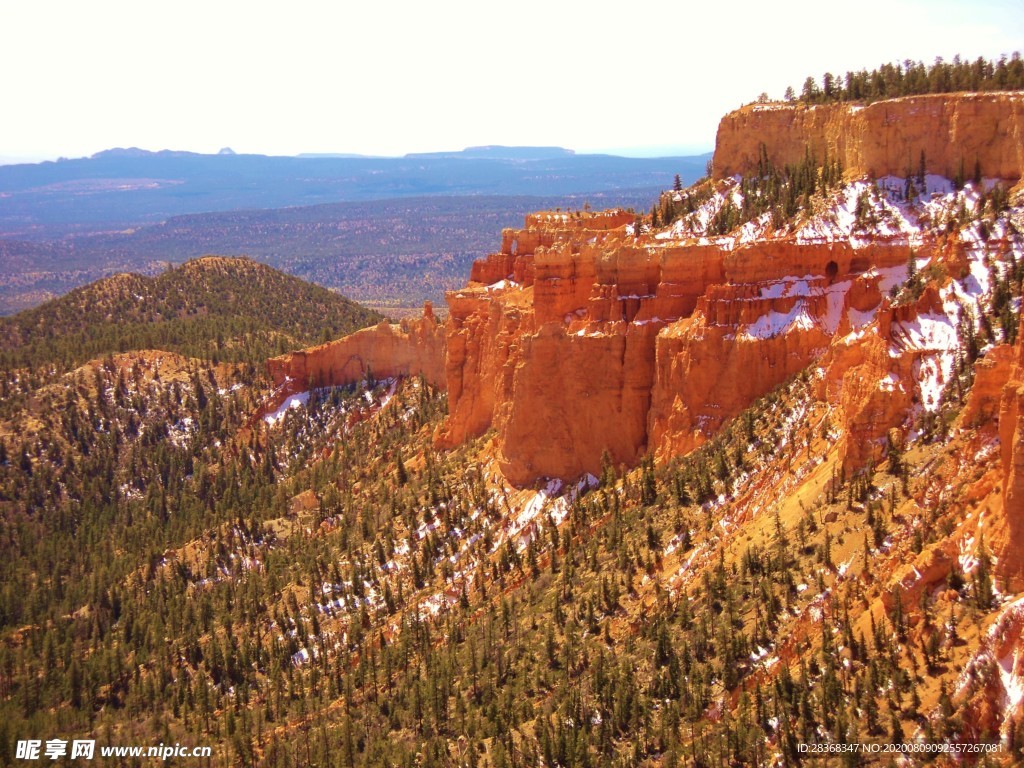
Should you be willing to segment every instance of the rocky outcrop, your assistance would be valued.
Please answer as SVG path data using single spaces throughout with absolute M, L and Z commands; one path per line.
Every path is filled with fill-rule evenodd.
M 399 376 L 422 375 L 432 385 L 444 387 L 445 381 L 445 334 L 434 315 L 431 305 L 427 301 L 422 317 L 415 320 L 404 320 L 398 324 L 381 323 L 376 326 L 364 329 L 337 340 L 268 360 L 268 370 L 274 381 L 279 400 L 298 392 L 320 387 L 344 385 L 362 380 L 371 374 L 378 379 Z
M 748 105 L 727 115 L 720 121 L 713 163 L 715 177 L 746 175 L 756 170 L 762 143 L 776 167 L 802 162 L 808 147 L 818 160 L 838 158 L 851 176 L 906 176 L 908 170 L 917 173 L 923 152 L 927 172 L 953 178 L 959 173 L 972 177 L 977 163 L 984 177 L 1018 181 L 1024 168 L 1024 93 L 962 93 L 913 96 L 877 102 L 866 106 L 849 103 L 809 106 L 800 104 L 778 103 Z
M 885 301 L 880 305 L 869 333 L 849 335 L 830 347 L 821 364 L 823 375 L 818 381 L 816 395 L 819 400 L 833 404 L 840 432 L 839 459 L 845 472 L 856 472 L 869 464 L 879 462 L 888 452 L 892 429 L 902 424 L 915 404 L 932 410 L 937 402 L 923 403 L 920 385 L 921 369 L 934 366 L 938 386 L 944 386 L 943 369 L 935 356 L 952 353 L 944 345 L 947 337 L 930 340 L 923 339 L 919 331 L 920 322 L 940 324 L 953 331 L 937 288 L 931 284 L 916 301 L 898 306 Z
M 660 271 L 659 257 L 627 235 L 626 227 L 635 220 L 634 214 L 614 211 L 572 215 L 553 213 L 528 216 L 524 230 L 505 230 L 501 251 L 477 262 L 468 287 L 449 294 L 447 382 L 450 414 L 435 438 L 440 447 L 454 446 L 493 427 L 497 429 L 497 451 L 502 470 L 513 483 L 525 484 L 540 476 L 572 477 L 598 470 L 606 450 L 615 462 L 635 463 L 646 442 L 646 421 L 652 383 L 654 338 L 666 319 L 654 315 L 687 300 L 674 296 L 657 296 Z
M 965 743 L 978 742 L 998 734 L 1004 744 L 1011 741 L 1014 728 L 1019 728 L 1020 719 L 1024 711 L 1024 598 L 1018 598 L 1000 610 L 995 619 L 979 640 L 977 649 L 968 660 L 954 698 L 962 707 L 960 720 L 964 725 L 960 736 Z
M 975 373 L 974 382 L 960 418 L 960 423 L 967 427 L 976 427 L 996 423 L 999 417 L 1004 388 L 1010 379 L 1015 359 L 1015 348 L 1007 344 L 1001 344 L 990 349 L 984 357 L 975 364 Z
M 922 600 L 925 596 L 934 591 L 935 587 L 945 582 L 953 566 L 953 559 L 939 547 L 931 547 L 916 556 L 912 561 L 899 566 L 889 579 L 880 599 L 886 613 L 891 613 L 899 600 L 903 610 L 911 610 L 919 608 Z
M 759 397 L 811 363 L 827 348 L 831 335 L 826 319 L 829 299 L 824 277 L 800 282 L 800 287 L 776 297 L 770 283 L 711 285 L 690 319 L 670 326 L 656 340 L 656 370 L 649 421 L 651 447 L 661 459 L 684 455 L 698 446 Z
M 994 532 L 993 552 L 996 556 L 995 574 L 1006 580 L 1009 592 L 1024 590 L 1024 492 L 1024 343 L 1018 331 L 1018 340 L 1013 350 L 1014 361 L 1007 382 L 1003 388 L 999 414 L 999 430 L 1003 476 L 1003 515 L 993 522 Z
M 905 265 L 910 249 L 905 237 L 858 245 L 788 235 L 744 242 L 731 239 L 635 237 L 629 230 L 635 216 L 617 211 L 598 214 L 538 214 L 527 218 L 525 229 L 504 232 L 501 251 L 476 262 L 467 288 L 449 294 L 448 361 L 449 416 L 435 438 L 440 447 L 451 447 L 494 427 L 499 464 L 512 483 L 523 484 L 542 476 L 571 477 L 599 471 L 605 452 L 616 463 L 632 464 L 652 448 L 660 459 L 692 450 L 760 396 L 812 362 L 826 350 L 833 336 L 861 323 L 881 302 L 878 270 Z
M 1021 341 L 1022 326 L 1015 345 L 1002 344 L 992 347 L 975 365 L 974 383 L 959 419 L 960 428 L 976 430 L 989 436 L 998 436 L 1000 458 L 995 482 L 1001 482 L 1002 491 L 992 505 L 992 513 L 987 519 L 988 529 L 984 533 L 985 543 L 994 557 L 993 573 L 1007 591 L 1016 592 L 1024 589 L 1024 554 L 1020 551 L 1024 537 L 1024 422 L 1024 345 Z M 987 495 L 991 488 L 985 484 L 979 496 Z

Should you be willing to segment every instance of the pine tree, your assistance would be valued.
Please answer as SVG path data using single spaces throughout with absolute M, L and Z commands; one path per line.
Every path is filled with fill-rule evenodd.
M 983 540 L 979 543 L 978 554 L 978 564 L 973 574 L 972 581 L 974 600 L 978 608 L 985 611 L 991 609 L 993 603 L 994 595 L 991 573 L 991 562 Z
M 408 482 L 408 476 L 407 472 L 400 449 L 396 449 L 395 459 L 396 465 L 396 478 L 398 485 L 403 486 Z

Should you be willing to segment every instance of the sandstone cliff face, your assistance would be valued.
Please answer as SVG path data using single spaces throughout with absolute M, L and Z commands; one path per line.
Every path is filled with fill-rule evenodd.
M 858 244 L 795 232 L 746 242 L 737 237 L 633 236 L 633 215 L 616 212 L 569 217 L 563 214 L 533 215 L 522 230 L 504 232 L 501 252 L 476 262 L 468 287 L 449 294 L 448 361 L 449 418 L 437 434 L 437 444 L 447 448 L 494 427 L 501 468 L 513 483 L 524 484 L 544 475 L 566 478 L 599 471 L 605 451 L 615 463 L 633 464 L 650 448 L 662 459 L 693 450 L 754 400 L 815 360 L 827 349 L 833 336 L 863 324 L 882 301 L 881 281 L 887 290 L 906 263 L 911 242 L 905 235 Z
M 278 401 L 298 392 L 320 387 L 344 385 L 362 380 L 369 374 L 379 378 L 421 375 L 434 386 L 444 386 L 445 336 L 433 313 L 428 301 L 419 320 L 404 320 L 399 324 L 381 323 L 375 327 L 363 329 L 341 339 L 271 359 L 267 369 L 274 380 Z
M 572 217 L 555 213 L 530 215 L 523 230 L 504 232 L 502 251 L 476 263 L 469 287 L 449 294 L 447 377 L 450 415 L 436 437 L 439 446 L 449 447 L 496 427 L 500 467 L 512 483 L 525 484 L 540 476 L 572 477 L 599 470 L 605 450 L 617 462 L 635 463 L 644 445 L 652 379 L 654 337 L 665 321 L 651 314 L 677 301 L 671 297 L 661 300 L 654 294 L 660 272 L 657 257 L 626 235 L 626 226 L 635 220 L 632 214 L 616 211 Z
M 1003 476 L 1003 515 L 994 522 L 995 541 L 992 546 L 996 557 L 995 573 L 1007 579 L 1010 591 L 1024 590 L 1024 344 L 1019 335 L 1017 344 L 1013 350 L 1013 365 L 1009 372 L 1008 380 L 1003 388 L 999 412 L 999 430 Z M 998 371 L 999 365 L 997 361 L 992 364 Z
M 658 328 L 650 325 L 611 329 L 607 332 L 581 336 L 565 333 L 562 326 L 550 322 L 522 340 L 511 384 L 512 397 L 502 399 L 495 411 L 495 423 L 500 429 L 499 459 L 507 476 L 514 482 L 527 482 L 541 475 L 573 477 L 586 472 L 598 473 L 605 449 L 616 463 L 633 464 L 639 459 L 646 441 L 646 417 L 651 396 L 652 362 L 650 351 Z
M 766 298 L 761 294 L 772 294 L 773 284 L 711 285 L 690 320 L 673 324 L 658 337 L 656 347 L 656 372 L 649 422 L 651 447 L 662 460 L 692 451 L 765 392 L 807 366 L 826 349 L 831 335 L 825 321 L 829 296 L 820 288 L 825 279 L 803 281 L 788 295 Z
M 867 106 L 840 104 L 811 106 L 781 103 L 748 105 L 725 116 L 719 125 L 713 164 L 716 178 L 754 172 L 762 143 L 766 146 L 770 160 L 778 167 L 801 162 L 808 146 L 820 161 L 825 157 L 840 159 L 849 176 L 905 176 L 908 169 L 916 173 L 924 151 L 927 172 L 952 178 L 962 171 L 971 178 L 977 162 L 984 177 L 1018 181 L 1024 168 L 1024 95 L 1016 93 L 922 95 L 877 102 Z
M 961 415 L 961 423 L 968 428 L 976 427 L 992 423 L 998 423 L 1004 388 L 1010 380 L 1014 367 L 1018 350 L 1014 347 L 1006 344 L 1001 344 L 992 348 L 975 366 L 975 378 L 970 395 Z

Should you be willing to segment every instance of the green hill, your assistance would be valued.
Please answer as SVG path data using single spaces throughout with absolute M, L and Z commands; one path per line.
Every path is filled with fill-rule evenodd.
M 280 352 L 338 337 L 381 320 L 382 316 L 322 287 L 316 286 L 246 258 L 206 257 L 190 261 L 157 277 L 123 274 L 97 281 L 33 309 L 0 320 L 0 368 L 53 364 L 64 370 L 95 357 L 138 349 L 161 349 L 218 362 L 244 362 L 256 364 Z

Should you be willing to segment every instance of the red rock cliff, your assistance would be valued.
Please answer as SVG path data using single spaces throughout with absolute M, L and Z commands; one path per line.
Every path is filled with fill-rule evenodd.
M 439 446 L 453 446 L 494 426 L 497 430 L 499 459 L 506 476 L 515 483 L 526 483 L 543 475 L 569 477 L 599 469 L 604 450 L 617 462 L 635 462 L 644 444 L 653 370 L 653 343 L 657 331 L 687 297 L 656 295 L 661 271 L 657 254 L 638 246 L 625 229 L 636 217 L 621 211 L 576 214 L 546 213 L 527 217 L 525 229 L 505 231 L 501 251 L 476 263 L 468 287 L 449 294 L 447 377 L 450 415 L 436 436 Z
M 427 301 L 422 318 L 415 320 L 404 320 L 398 324 L 381 323 L 331 342 L 274 358 L 268 361 L 268 368 L 280 397 L 317 387 L 343 385 L 362 380 L 370 373 L 379 379 L 396 376 L 423 375 L 428 382 L 436 386 L 444 386 L 445 336 L 433 313 L 431 305 Z
M 1018 341 L 1012 352 L 1012 363 L 1007 382 L 1003 389 L 999 417 L 999 429 L 1003 475 L 1003 516 L 994 522 L 996 541 L 992 544 L 997 560 L 995 572 L 1009 581 L 1009 590 L 1014 591 L 1024 590 L 1024 343 L 1019 331 Z
M 846 103 L 812 106 L 782 103 L 748 105 L 725 116 L 719 124 L 713 165 L 716 178 L 748 174 L 755 170 L 762 142 L 776 167 L 799 163 L 809 146 L 819 161 L 825 157 L 840 159 L 849 176 L 905 176 L 907 169 L 917 172 L 923 150 L 928 172 L 952 178 L 961 170 L 973 177 L 976 161 L 985 177 L 1018 180 L 1024 167 L 1024 93 L 963 93 L 913 96 L 877 102 L 866 106 Z
M 494 427 L 499 461 L 508 479 L 520 485 L 542 476 L 571 477 L 599 471 L 606 450 L 615 463 L 633 464 L 650 447 L 662 458 L 691 450 L 757 398 L 821 355 L 836 332 L 850 328 L 849 310 L 871 312 L 880 303 L 879 273 L 863 274 L 870 268 L 901 268 L 910 253 L 906 237 L 854 244 L 793 233 L 743 243 L 739 237 L 712 238 L 632 236 L 632 214 L 610 213 L 569 215 L 552 213 L 528 217 L 525 229 L 505 231 L 501 251 L 475 263 L 468 287 L 449 294 L 448 361 L 449 417 L 436 436 L 439 446 L 450 447 Z

